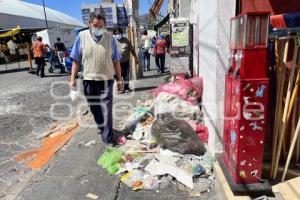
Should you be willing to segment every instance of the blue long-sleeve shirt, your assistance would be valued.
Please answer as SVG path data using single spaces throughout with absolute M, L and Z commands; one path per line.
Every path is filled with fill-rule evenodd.
M 82 60 L 81 46 L 80 43 L 80 36 L 78 35 L 74 43 L 70 56 L 73 60 L 80 61 Z M 120 61 L 121 57 L 121 56 L 118 50 L 116 41 L 114 37 L 112 37 L 112 55 L 111 57 L 114 62 L 119 61 Z M 96 42 L 100 41 L 102 37 L 100 36 L 101 37 L 93 38 L 95 41 Z

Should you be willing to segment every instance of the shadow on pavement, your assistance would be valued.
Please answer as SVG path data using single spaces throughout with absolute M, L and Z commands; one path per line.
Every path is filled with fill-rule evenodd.
M 56 77 L 60 77 L 69 76 L 69 74 L 65 73 L 63 74 L 57 74 L 47 75 L 43 78 L 49 78 Z
M 2 70 L 1 69 L 0 74 L 14 73 L 19 72 L 23 72 L 28 70 L 28 68 L 18 68 L 16 69 Z
M 157 78 L 161 77 L 163 75 L 157 74 L 153 74 L 155 75 L 145 75 L 147 76 L 144 75 L 142 79 L 146 79 Z
M 138 88 L 134 88 L 133 91 L 137 92 L 141 91 L 145 91 L 157 88 L 156 86 L 151 86 L 153 87 L 144 87 Z
M 157 73 L 149 75 L 150 74 L 144 75 L 142 79 L 158 78 L 161 78 L 159 77 L 170 75 L 170 72 L 168 71 L 162 74 L 158 73 Z

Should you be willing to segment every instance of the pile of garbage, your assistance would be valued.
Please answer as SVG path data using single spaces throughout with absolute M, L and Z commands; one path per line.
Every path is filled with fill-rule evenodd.
M 179 79 L 166 84 L 161 85 L 157 88 L 151 91 L 154 96 L 158 96 L 161 92 L 164 92 L 172 94 L 176 94 L 179 98 L 188 102 L 192 104 L 198 104 L 201 99 L 203 92 L 203 81 L 202 77 L 196 77 L 189 79 L 184 79 L 184 77 L 176 76 L 180 78 Z
M 147 190 L 164 190 L 172 184 L 181 184 L 182 189 L 192 192 L 206 192 L 210 190 L 213 178 L 211 167 L 212 167 L 212 159 L 207 153 L 202 156 L 189 155 L 185 155 L 157 147 L 150 149 L 148 149 L 138 141 L 133 140 L 129 140 L 126 144 L 118 148 L 110 147 L 105 152 L 98 160 L 98 164 L 108 171 L 109 175 L 121 175 L 121 181 L 134 190 L 146 189 Z
M 213 161 L 209 153 L 207 153 L 206 148 L 208 137 L 208 132 L 203 123 L 202 113 L 198 105 L 190 102 L 191 99 L 187 100 L 169 91 L 156 91 L 155 98 L 139 104 L 126 120 L 122 128 L 122 133 L 126 133 L 127 137 L 126 143 L 121 146 L 108 148 L 98 160 L 98 164 L 108 171 L 109 175 L 120 175 L 122 182 L 134 190 L 162 190 L 174 184 L 180 189 L 188 192 L 192 196 L 200 196 L 201 193 L 209 191 L 213 183 L 212 165 Z M 193 93 L 194 85 L 189 92 Z M 178 93 L 177 89 L 174 93 Z

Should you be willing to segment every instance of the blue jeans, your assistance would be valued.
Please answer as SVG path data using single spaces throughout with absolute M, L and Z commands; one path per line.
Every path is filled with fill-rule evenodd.
M 130 90 L 129 85 L 129 72 L 130 74 L 129 67 L 129 63 L 130 65 L 129 60 L 128 62 L 122 63 L 120 63 L 121 67 L 121 73 L 124 83 L 124 90 Z
M 165 67 L 165 54 L 157 54 L 155 59 L 158 70 L 162 73 L 164 73 Z
M 112 116 L 113 100 L 113 88 L 114 80 L 100 81 L 95 81 L 85 80 L 83 81 L 84 89 L 84 93 L 85 95 L 91 111 L 94 117 L 96 123 L 100 132 L 102 135 L 102 139 L 104 143 L 108 143 L 112 142 L 113 136 L 113 120 Z
M 44 76 L 45 60 L 44 57 L 35 57 L 35 63 L 37 66 L 36 73 L 39 77 L 40 74 L 41 77 L 45 77 Z
M 141 53 L 140 57 L 141 55 L 142 65 L 143 71 L 148 71 L 146 70 L 150 71 L 150 55 L 148 51 L 144 49 L 141 49 L 140 52 L 141 52 L 140 55 Z

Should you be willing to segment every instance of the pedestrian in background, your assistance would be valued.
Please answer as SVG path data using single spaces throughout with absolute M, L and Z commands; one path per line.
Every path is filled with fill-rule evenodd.
M 165 39 L 163 34 L 161 34 L 157 37 L 155 46 L 156 56 L 156 60 L 155 58 L 157 69 L 158 69 L 158 73 L 164 73 L 165 67 L 165 58 L 166 54 L 167 42 Z
M 118 90 L 121 90 L 123 84 L 121 80 L 120 58 L 121 58 L 117 48 L 117 43 L 115 39 L 105 28 L 106 24 L 105 17 L 96 13 L 92 13 L 90 17 L 89 29 L 81 32 L 79 34 L 75 41 L 70 57 L 73 59 L 72 70 L 69 85 L 73 91 L 76 86 L 75 79 L 81 62 L 84 66 L 83 71 L 83 80 L 84 92 L 91 111 L 93 115 L 102 138 L 103 142 L 107 144 L 116 142 L 113 131 L 113 94 L 114 76 L 116 74 Z
M 42 37 L 38 36 L 36 41 L 32 44 L 32 49 L 34 53 L 34 57 L 35 63 L 37 66 L 36 75 L 41 77 L 41 78 L 45 76 L 44 72 L 45 64 L 45 58 L 44 58 L 47 45 L 45 45 L 42 41 Z
M 156 42 L 156 38 L 154 35 L 151 39 L 151 41 L 150 50 L 148 51 L 150 55 L 153 55 L 151 56 L 156 57 L 156 51 L 155 46 Z
M 17 47 L 16 43 L 12 40 L 10 40 L 7 42 L 7 46 L 9 49 L 10 55 L 14 55 L 13 56 L 17 54 Z
M 169 34 L 168 33 L 165 37 L 165 39 L 167 43 L 167 53 L 171 54 L 170 53 L 171 41 L 171 38 Z
M 117 41 L 118 50 L 121 56 L 120 62 L 121 68 L 121 75 L 124 82 L 124 90 L 122 91 L 123 93 L 127 91 L 129 92 L 132 90 L 129 88 L 129 84 L 130 64 L 130 53 L 134 56 L 135 60 L 136 65 L 137 64 L 139 63 L 138 58 L 136 54 L 135 50 L 131 43 L 127 38 L 123 36 L 123 30 L 120 28 L 115 28 L 113 31 L 113 33 Z
M 61 64 L 65 65 L 65 54 L 66 48 L 64 43 L 60 41 L 62 40 L 60 39 L 58 36 L 57 41 L 54 45 L 54 47 L 58 57 Z
M 142 35 L 141 38 L 141 47 L 140 51 L 142 62 L 143 71 L 150 71 L 150 56 L 149 51 L 151 47 L 151 39 L 152 38 L 148 37 L 148 31 L 146 30 L 144 30 Z
M 151 47 L 153 48 L 155 46 L 156 40 L 156 36 L 153 36 L 151 40 Z

